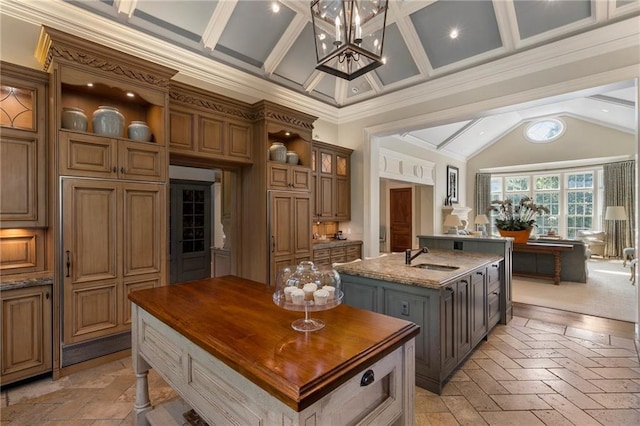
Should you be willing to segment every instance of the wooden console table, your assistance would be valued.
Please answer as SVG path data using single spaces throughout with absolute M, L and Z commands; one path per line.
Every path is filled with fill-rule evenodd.
M 291 321 L 305 316 L 303 312 L 287 311 L 275 305 L 272 299 L 273 287 L 233 276 L 225 276 L 129 293 L 132 303 L 132 362 L 137 381 L 134 421 L 136 425 L 147 425 L 146 412 L 152 409 L 149 399 L 147 376 L 149 368 L 154 368 L 208 424 L 274 425 L 347 424 L 412 425 L 414 416 L 415 378 L 415 338 L 420 328 L 414 323 L 342 305 L 329 310 L 309 313 L 314 317 L 325 321 L 325 327 L 315 332 L 297 332 L 291 328 Z
M 554 256 L 554 271 L 553 275 L 534 272 L 519 272 L 513 271 L 513 275 L 533 277 L 544 277 L 553 279 L 555 285 L 559 285 L 560 281 L 561 267 L 561 252 L 573 250 L 573 245 L 569 244 L 533 242 L 529 242 L 524 244 L 513 244 L 513 252 L 518 252 L 540 254 L 549 254 Z

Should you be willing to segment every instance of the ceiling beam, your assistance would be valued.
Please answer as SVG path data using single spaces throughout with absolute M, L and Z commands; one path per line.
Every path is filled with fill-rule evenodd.
M 445 147 L 451 143 L 459 136 L 465 133 L 475 125 L 479 123 L 483 119 L 476 119 L 471 121 L 455 132 L 450 136 L 446 138 L 443 142 L 437 145 L 436 150 L 441 150 Z
M 275 70 L 293 45 L 304 29 L 308 22 L 305 16 L 298 14 L 296 14 L 292 21 L 283 34 L 280 39 L 264 62 L 264 70 L 266 75 L 270 75 L 274 73 Z
M 127 17 L 127 19 L 131 18 L 136 8 L 138 0 L 114 0 L 114 6 L 119 16 Z
M 519 42 L 520 38 L 513 0 L 493 0 L 493 6 L 503 47 L 509 52 L 513 51 Z
M 201 41 L 204 48 L 213 52 L 236 6 L 238 0 L 226 0 L 218 2 L 210 19 L 203 33 Z
M 617 98 L 605 95 L 596 94 L 596 95 L 589 96 L 586 98 L 595 100 L 609 103 L 617 105 L 628 108 L 635 109 L 635 102 Z

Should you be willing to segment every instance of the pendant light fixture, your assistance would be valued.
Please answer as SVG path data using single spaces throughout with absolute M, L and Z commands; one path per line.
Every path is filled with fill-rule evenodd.
M 383 64 L 382 54 L 388 5 L 388 0 L 314 0 L 310 3 L 317 60 L 317 69 L 347 80 L 352 80 L 378 67 Z

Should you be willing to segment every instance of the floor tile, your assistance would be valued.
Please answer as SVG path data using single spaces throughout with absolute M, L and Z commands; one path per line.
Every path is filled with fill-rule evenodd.
M 530 328 L 547 332 L 559 334 L 563 335 L 566 329 L 566 326 L 555 324 L 540 321 L 532 319 L 527 323 L 527 328 Z
M 539 425 L 544 426 L 544 423 L 531 412 L 527 411 L 502 411 L 498 412 L 482 412 L 480 414 L 489 425 L 496 426 L 520 426 L 524 425 L 531 426 L 535 426 Z
M 602 393 L 604 394 L 595 393 L 588 395 L 592 398 L 606 408 L 619 409 L 640 409 L 640 394 L 628 393 Z
M 590 380 L 590 382 L 601 389 L 605 392 L 629 392 L 640 393 L 640 383 L 632 380 L 624 379 L 614 380 L 616 379 L 603 379 L 599 380 Z
M 602 355 L 583 345 L 577 342 L 570 340 L 565 341 L 561 344 L 568 349 L 570 349 L 575 352 L 585 357 L 591 358 L 594 357 L 601 357 Z
M 485 350 L 484 353 L 492 360 L 502 368 L 519 368 L 522 367 L 509 357 L 508 357 L 499 350 Z
M 452 413 L 428 413 L 423 416 L 426 417 L 428 423 L 421 423 L 434 426 L 452 426 L 459 425 Z
M 618 367 L 606 368 L 605 366 L 600 368 L 590 368 L 591 371 L 597 374 L 603 378 L 612 379 L 636 379 L 640 378 L 640 372 L 634 370 L 630 368 Z
M 612 346 L 620 347 L 621 348 L 625 348 L 635 352 L 636 350 L 636 346 L 634 341 L 635 340 L 622 337 L 615 336 L 611 335 L 613 336 L 610 336 L 610 342 Z
M 500 410 L 500 407 L 474 382 L 458 382 L 454 384 L 459 390 L 461 394 L 465 397 L 474 408 L 479 411 L 493 411 Z
M 510 394 L 529 394 L 552 393 L 556 393 L 553 389 L 543 382 L 539 380 L 516 380 L 512 381 L 498 381 Z
M 609 335 L 605 334 L 577 328 L 567 327 L 565 334 L 566 336 L 575 337 L 594 342 L 600 343 L 609 344 Z
M 636 425 L 640 424 L 640 411 L 628 409 L 624 409 L 622 410 L 587 410 L 586 412 L 592 417 L 604 425 Z
M 546 369 L 536 369 L 534 368 L 530 369 L 526 369 L 522 368 L 520 369 L 511 369 L 507 370 L 510 374 L 518 380 L 552 380 L 558 378 Z
M 594 419 L 567 399 L 560 395 L 556 394 L 544 394 L 539 396 L 561 414 L 572 421 L 575 425 L 599 425 L 599 423 Z
M 512 380 L 515 378 L 508 372 L 513 370 L 506 370 L 499 365 L 491 359 L 479 359 L 475 362 L 495 380 Z M 514 363 L 518 368 L 520 367 Z
M 582 392 L 568 383 L 561 380 L 551 380 L 543 382 L 551 387 L 554 391 L 561 395 L 581 409 L 598 409 L 603 407 L 594 400 L 592 399 L 586 394 Z
M 468 402 L 466 398 L 462 396 L 448 396 L 442 398 L 449 410 L 454 416 L 460 425 L 482 425 L 487 424 L 472 405 Z
M 620 348 L 607 349 L 597 348 L 592 349 L 602 356 L 607 357 L 631 357 L 637 354 L 628 349 Z
M 566 369 L 574 373 L 582 378 L 587 380 L 592 379 L 599 379 L 603 377 L 596 373 L 595 369 L 587 368 L 573 360 L 568 358 L 553 358 L 561 367 Z M 591 363 L 585 362 L 586 364 L 591 365 Z M 602 366 L 598 369 L 604 369 Z M 599 366 L 596 363 L 595 366 Z
M 487 394 L 506 394 L 509 392 L 487 373 L 483 370 L 469 370 L 468 373 L 469 377 Z
M 616 358 L 618 357 L 610 358 L 598 358 L 597 361 L 598 364 L 603 367 L 621 367 L 636 368 L 640 367 L 640 363 L 638 362 L 637 358 Z
M 537 395 L 525 395 L 490 395 L 493 400 L 499 405 L 501 409 L 505 411 L 514 410 L 524 410 L 547 409 L 552 408 L 542 399 Z
M 514 359 L 514 361 L 522 367 L 527 369 L 532 368 L 560 368 L 560 365 L 553 360 L 555 359 L 547 358 L 524 358 L 522 359 Z
M 596 386 L 586 380 L 585 380 L 568 370 L 563 368 L 557 369 L 553 368 L 548 370 L 561 379 L 575 387 L 585 393 L 592 393 L 601 392 L 602 390 Z
M 557 411 L 553 410 L 532 410 L 531 412 L 547 426 L 575 426 L 574 423 L 569 420 Z

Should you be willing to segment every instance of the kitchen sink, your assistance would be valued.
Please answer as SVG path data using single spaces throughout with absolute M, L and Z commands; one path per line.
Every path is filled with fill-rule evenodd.
M 454 266 L 442 265 L 426 263 L 419 263 L 421 264 L 412 265 L 412 267 L 430 270 L 443 271 L 451 271 L 459 269 L 459 267 Z

